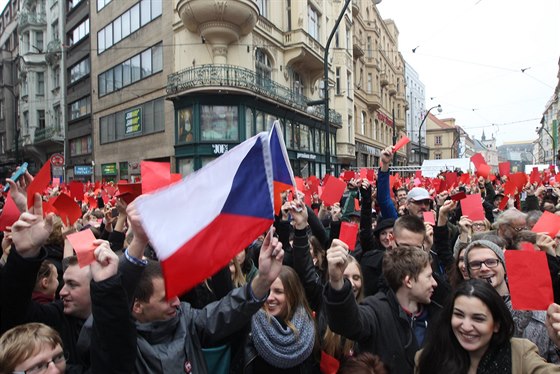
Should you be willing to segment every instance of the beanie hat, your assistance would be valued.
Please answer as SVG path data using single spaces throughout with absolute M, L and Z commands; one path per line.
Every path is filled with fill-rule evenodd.
M 476 240 L 472 242 L 465 248 L 464 255 L 464 260 L 466 267 L 467 271 L 470 276 L 470 270 L 468 264 L 468 260 L 467 262 L 469 252 L 473 248 L 477 248 L 481 247 L 490 249 L 494 252 L 499 260 L 505 268 L 505 261 L 504 252 L 502 248 L 496 244 L 491 241 L 482 239 L 484 240 Z

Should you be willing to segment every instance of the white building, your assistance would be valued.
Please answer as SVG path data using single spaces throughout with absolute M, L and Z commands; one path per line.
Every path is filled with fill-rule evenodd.
M 405 62 L 406 97 L 408 104 L 408 108 L 406 118 L 406 133 L 410 140 L 408 156 L 409 164 L 419 164 L 419 156 L 417 152 L 411 152 L 411 150 L 418 151 L 419 127 L 425 113 L 425 86 L 421 81 L 418 74 L 409 64 Z M 421 139 L 426 139 L 426 127 L 425 124 L 421 130 Z M 426 155 L 422 159 L 427 159 L 427 147 L 426 150 Z

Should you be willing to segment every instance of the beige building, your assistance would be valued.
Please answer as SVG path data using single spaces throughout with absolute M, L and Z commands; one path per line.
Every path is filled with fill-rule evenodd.
M 458 149 L 460 134 L 454 118 L 442 119 L 441 120 L 429 113 L 426 122 L 426 144 L 429 149 L 429 159 L 446 159 L 459 158 Z
M 353 28 L 354 102 L 353 116 L 356 151 L 356 165 L 360 167 L 378 165 L 380 153 L 386 146 L 391 145 L 404 134 L 407 103 L 405 97 L 404 60 L 398 49 L 398 30 L 393 20 L 383 20 L 375 5 L 371 1 L 361 0 L 354 0 L 352 4 L 354 21 Z M 406 147 L 397 153 L 396 165 L 406 165 Z
M 110 180 L 127 179 L 132 180 L 140 174 L 139 164 L 141 160 L 148 160 L 173 162 L 174 147 L 174 118 L 173 105 L 166 97 L 167 78 L 174 70 L 175 52 L 172 21 L 176 19 L 174 7 L 177 1 L 151 0 L 132 1 L 126 0 L 101 0 L 90 2 L 91 49 L 91 69 L 94 73 L 92 81 L 92 101 L 95 175 Z M 181 45 L 181 54 L 196 55 L 188 45 Z

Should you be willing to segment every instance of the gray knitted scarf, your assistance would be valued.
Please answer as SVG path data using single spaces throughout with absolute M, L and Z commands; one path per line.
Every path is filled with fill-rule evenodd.
M 295 334 L 289 327 L 283 327 L 281 323 L 274 317 L 268 318 L 266 313 L 262 308 L 252 317 L 252 339 L 255 347 L 258 353 L 266 362 L 275 367 L 285 369 L 294 367 L 304 362 L 310 355 L 314 346 L 315 336 L 315 331 L 314 322 L 305 311 L 303 307 L 299 307 L 296 311 L 291 321 L 299 333 Z

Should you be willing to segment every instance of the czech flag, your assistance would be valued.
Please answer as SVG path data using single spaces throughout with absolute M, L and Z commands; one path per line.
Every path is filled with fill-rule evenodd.
M 247 140 L 196 172 L 188 176 L 180 182 L 138 199 L 136 203 L 145 230 L 162 264 L 168 298 L 180 295 L 214 274 L 220 269 L 227 265 L 232 258 L 272 225 L 274 216 L 272 197 L 272 166 L 266 133 L 261 133 Z
M 272 161 L 273 169 L 274 201 L 274 211 L 277 215 L 279 213 L 282 205 L 282 200 L 281 193 L 296 187 L 296 185 L 292 169 L 290 164 L 285 145 L 280 124 L 277 119 L 273 124 L 269 134 L 269 144 Z

